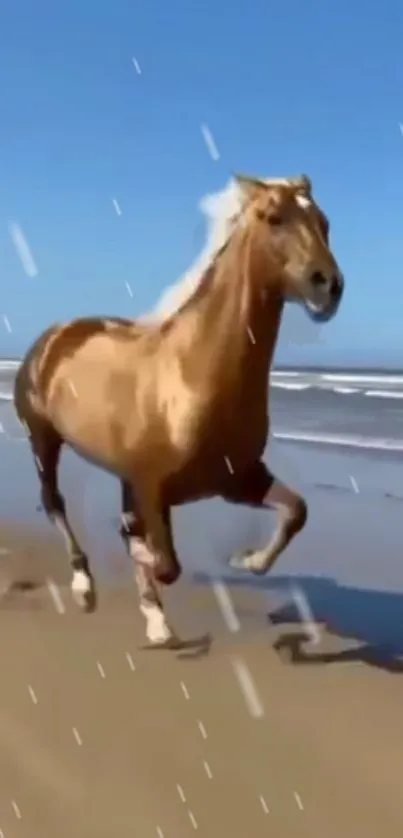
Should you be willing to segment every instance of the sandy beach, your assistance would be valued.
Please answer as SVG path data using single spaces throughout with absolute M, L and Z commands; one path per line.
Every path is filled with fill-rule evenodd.
M 118 485 L 68 454 L 62 467 L 63 485 L 76 524 L 87 544 L 100 589 L 99 609 L 92 615 L 79 615 L 70 599 L 68 566 L 58 538 L 38 509 L 38 489 L 26 444 L 3 439 L 0 444 L 3 473 L 0 496 L 4 511 L 0 528 L 0 650 L 3 676 L 0 709 L 0 835 L 8 836 L 149 836 L 183 838 L 198 833 L 212 838 L 224 836 L 335 836 L 401 838 L 403 809 L 400 792 L 403 673 L 401 522 L 401 501 L 383 491 L 394 468 L 392 461 L 334 453 L 332 466 L 309 449 L 278 448 L 273 453 L 287 478 L 295 468 L 306 487 L 311 511 L 309 526 L 269 579 L 257 582 L 227 574 L 225 557 L 235 543 L 268 536 L 270 516 L 234 510 L 220 503 L 201 504 L 176 513 L 176 538 L 185 568 L 184 578 L 165 595 L 169 614 L 185 645 L 179 652 L 147 649 L 128 562 L 116 534 Z M 297 583 L 306 595 L 316 625 L 304 629 L 292 592 Z M 355 474 L 360 492 L 353 491 L 348 475 Z

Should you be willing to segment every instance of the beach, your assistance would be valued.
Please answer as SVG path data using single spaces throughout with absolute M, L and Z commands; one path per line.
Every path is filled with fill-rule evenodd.
M 165 594 L 170 619 L 184 642 L 182 650 L 174 651 L 147 649 L 130 566 L 117 534 L 119 492 L 118 483 L 67 452 L 62 465 L 62 486 L 75 528 L 88 551 L 99 589 L 99 608 L 93 615 L 78 614 L 69 594 L 70 574 L 63 546 L 39 507 L 39 493 L 28 445 L 7 398 L 0 407 L 0 463 L 0 609 L 3 673 L 0 709 L 0 836 L 148 836 L 184 838 L 195 833 L 208 836 L 311 836 L 401 836 L 403 817 L 401 797 L 401 709 L 403 685 L 403 572 L 401 530 L 403 503 L 403 457 L 400 453 L 399 396 L 365 396 L 366 389 L 399 391 L 399 382 L 349 383 L 355 393 L 337 393 L 317 382 L 309 389 L 273 388 L 274 437 L 266 455 L 275 472 L 301 490 L 309 503 L 309 523 L 269 576 L 259 580 L 228 571 L 227 560 L 233 549 L 265 541 L 274 521 L 269 513 L 235 509 L 219 500 L 192 505 L 174 512 L 175 541 L 184 567 L 184 577 Z M 337 411 L 328 407 L 328 399 L 345 399 Z M 322 442 L 329 435 L 347 438 L 347 443 Z M 317 435 L 312 442 L 300 436 Z

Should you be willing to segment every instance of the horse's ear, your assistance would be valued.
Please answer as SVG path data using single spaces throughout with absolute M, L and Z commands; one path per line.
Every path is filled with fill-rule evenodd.
M 260 195 L 262 194 L 262 191 L 267 190 L 267 185 L 261 180 L 247 176 L 239 174 L 234 174 L 234 178 L 236 182 L 241 189 L 247 199 L 252 200 L 256 199 Z
M 292 181 L 292 185 L 298 192 L 310 197 L 312 196 L 312 183 L 310 179 L 307 175 L 303 174 Z

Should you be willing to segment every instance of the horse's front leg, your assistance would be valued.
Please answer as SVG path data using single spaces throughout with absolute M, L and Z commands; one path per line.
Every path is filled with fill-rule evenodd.
M 276 529 L 269 543 L 263 548 L 256 550 L 250 550 L 242 554 L 233 556 L 230 561 L 232 567 L 249 570 L 257 574 L 263 574 L 269 571 L 279 555 L 288 545 L 292 539 L 305 525 L 307 518 L 307 506 L 304 499 L 278 480 L 268 469 L 263 462 L 259 461 L 240 474 L 231 474 L 231 480 L 222 496 L 231 503 L 242 504 L 257 508 L 267 507 L 276 511 L 278 520 Z
M 158 590 L 158 583 L 171 584 L 179 577 L 181 569 L 173 545 L 170 513 L 168 509 L 163 510 L 149 503 L 140 506 L 130 485 L 123 481 L 122 486 L 122 524 L 120 532 L 130 556 L 134 563 L 135 577 L 139 595 L 140 609 L 146 620 L 146 631 L 148 640 L 154 644 L 177 645 L 178 641 L 167 621 L 161 597 Z

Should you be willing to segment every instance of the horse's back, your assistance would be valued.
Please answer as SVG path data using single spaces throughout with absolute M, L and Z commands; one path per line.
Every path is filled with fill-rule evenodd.
M 54 324 L 44 331 L 28 349 L 17 372 L 14 387 L 14 402 L 17 414 L 21 420 L 27 420 L 27 416 L 33 411 L 46 417 L 46 398 L 50 382 L 54 374 L 65 357 L 72 353 L 90 339 L 99 335 L 106 334 L 113 325 L 117 330 L 121 328 L 123 332 L 134 325 L 134 321 L 126 320 L 121 318 L 88 317 L 67 322 Z

